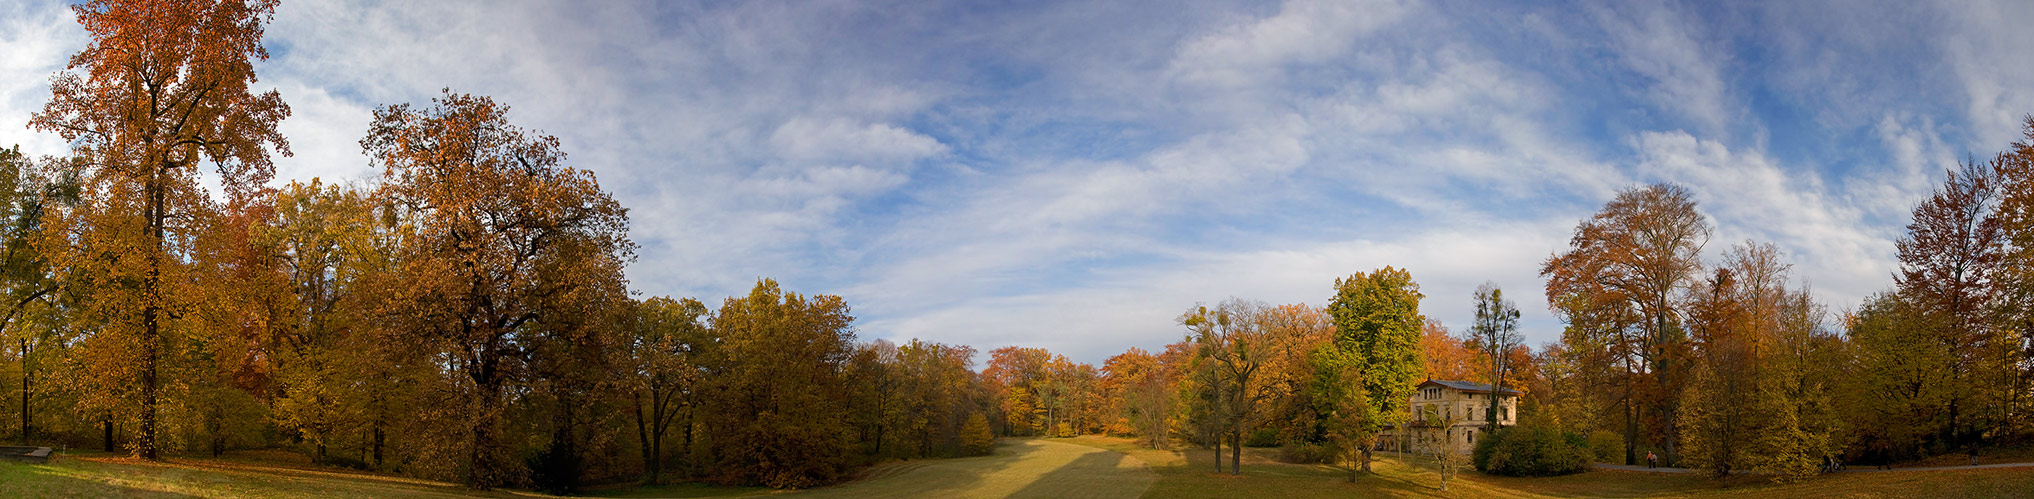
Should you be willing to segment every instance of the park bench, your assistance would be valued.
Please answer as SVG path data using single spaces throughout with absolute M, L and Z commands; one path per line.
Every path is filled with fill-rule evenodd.
M 0 459 L 33 463 L 47 463 L 53 450 L 48 447 L 10 446 L 0 446 Z

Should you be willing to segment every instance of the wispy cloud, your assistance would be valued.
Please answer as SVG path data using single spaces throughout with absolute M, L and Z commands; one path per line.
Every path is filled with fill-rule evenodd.
M 2020 117 L 2034 110 L 2034 69 L 2014 62 L 2032 39 L 2012 21 L 2032 16 L 2021 3 L 1721 6 L 1698 2 L 1574 6 L 1294 0 L 1271 4 L 1227 0 L 983 3 L 755 1 L 723 4 L 349 1 L 284 3 L 268 33 L 275 57 L 258 68 L 296 111 L 283 126 L 298 156 L 278 161 L 279 178 L 342 180 L 373 175 L 356 143 L 374 106 L 430 100 L 442 88 L 496 97 L 519 125 L 560 136 L 573 166 L 590 169 L 631 211 L 633 237 L 644 246 L 629 274 L 638 291 L 714 298 L 741 293 L 760 276 L 805 292 L 846 294 L 867 337 L 914 337 L 984 346 L 1038 344 L 1093 362 L 1131 346 L 1155 347 L 1180 335 L 1173 319 L 1190 304 L 1232 297 L 1321 304 L 1334 278 L 1389 265 L 1410 268 L 1427 292 L 1426 312 L 1452 325 L 1469 321 L 1469 291 L 1491 279 L 1521 298 L 1532 343 L 1556 340 L 1560 328 L 1545 311 L 1536 266 L 1615 191 L 1641 181 L 1686 183 L 1718 225 L 1713 251 L 1747 238 L 1777 242 L 1824 297 L 1840 308 L 1885 285 L 1905 213 L 1956 159 L 1993 152 L 2017 136 Z M 61 140 L 18 128 L 46 97 L 46 81 L 84 41 L 61 3 L 48 0 L 0 5 L 0 126 L 0 142 L 57 154 Z

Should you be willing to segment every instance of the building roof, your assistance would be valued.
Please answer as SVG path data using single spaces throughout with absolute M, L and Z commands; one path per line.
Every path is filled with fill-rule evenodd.
M 1490 393 L 1492 389 L 1491 385 L 1461 381 L 1437 380 L 1430 379 L 1417 386 L 1423 387 L 1430 384 L 1441 386 L 1469 393 Z M 1502 388 L 1500 393 L 1506 395 L 1522 395 L 1522 392 L 1509 388 Z

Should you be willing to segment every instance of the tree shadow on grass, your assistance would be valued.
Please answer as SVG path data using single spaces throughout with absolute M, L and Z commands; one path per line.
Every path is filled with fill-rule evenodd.
M 1024 461 L 1044 448 L 1025 440 L 1007 440 L 1000 440 L 990 456 L 938 459 L 919 459 L 882 464 L 863 472 L 858 479 L 844 484 L 801 491 L 799 497 L 952 497 L 982 488 L 989 477 Z
M 1122 497 L 1133 498 L 1143 495 L 1156 480 L 1156 475 L 1146 466 L 1126 466 L 1127 455 L 1112 451 L 1102 450 L 1086 454 L 1041 476 L 1033 482 L 1008 496 L 1014 498 L 1109 498 Z

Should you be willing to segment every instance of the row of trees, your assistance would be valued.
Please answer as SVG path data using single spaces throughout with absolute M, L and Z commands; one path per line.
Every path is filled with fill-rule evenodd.
M 1660 450 L 1666 459 L 1722 474 L 1749 468 L 1791 477 L 1813 473 L 1825 458 L 1880 462 L 2026 442 L 2034 377 L 2034 345 L 2027 296 L 2034 296 L 2034 218 L 2024 214 L 2034 203 L 2034 150 L 2022 141 L 1987 162 L 1967 162 L 1915 209 L 1907 233 L 1897 244 L 1901 266 L 1893 287 L 1833 321 L 1804 285 L 1796 284 L 1780 251 L 1772 245 L 1746 241 L 1723 252 L 1721 261 L 1707 266 L 1698 258 L 1712 231 L 1685 188 L 1664 184 L 1626 190 L 1576 229 L 1568 249 L 1548 259 L 1542 269 L 1549 301 L 1567 327 L 1560 342 L 1544 348 L 1541 367 L 1553 396 L 1545 412 L 1572 430 L 1615 430 L 1623 435 L 1625 461 L 1631 464 L 1641 449 Z
M 1320 459 L 1322 455 L 1289 449 L 1337 449 L 1361 470 L 1380 427 L 1410 422 L 1403 410 L 1406 393 L 1420 377 L 1488 383 L 1524 391 L 1521 420 L 1537 432 L 1558 431 L 1572 441 L 1622 441 L 1618 452 L 1628 464 L 1647 451 L 1718 476 L 1751 469 L 1786 479 L 1816 473 L 1825 459 L 1880 462 L 2026 442 L 2034 381 L 2034 325 L 2024 299 L 2034 292 L 2034 175 L 2034 120 L 2029 120 L 2027 140 L 1986 162 L 1968 162 L 1914 210 L 1914 221 L 1898 244 L 1901 267 L 1892 289 L 1835 318 L 1794 275 L 1779 248 L 1750 240 L 1726 249 L 1715 263 L 1702 260 L 1712 229 L 1689 190 L 1669 183 L 1627 188 L 1576 228 L 1568 248 L 1548 258 L 1541 268 L 1551 309 L 1566 325 L 1560 340 L 1534 349 L 1524 346 L 1517 331 L 1518 312 L 1493 283 L 1476 290 L 1476 319 L 1463 337 L 1418 314 L 1419 289 L 1404 272 L 1388 268 L 1338 281 L 1329 307 L 1270 306 L 1238 299 L 1192 308 L 1179 318 L 1187 337 L 1157 356 L 1137 348 L 1111 359 L 1102 371 L 1100 397 L 1120 422 L 1099 429 L 1138 436 L 1148 445 L 1163 447 L 1180 438 L 1215 451 L 1218 472 L 1225 444 L 1232 473 L 1245 442 L 1286 444 L 1289 458 Z
M 95 0 L 74 8 L 91 41 L 52 82 L 52 98 L 28 125 L 63 136 L 74 147 L 69 157 L 32 159 L 13 149 L 0 151 L 0 302 L 8 378 L 21 380 L 2 430 L 26 442 L 126 448 L 138 457 L 274 446 L 297 447 L 320 462 L 458 480 L 478 488 L 527 483 L 568 490 L 581 480 L 676 474 L 730 483 L 801 487 L 831 482 L 873 459 L 987 453 L 991 392 L 972 369 L 973 349 L 932 343 L 856 342 L 848 305 L 839 296 L 801 296 L 767 280 L 714 309 L 695 299 L 631 298 L 621 268 L 634 257 L 626 212 L 586 170 L 570 168 L 559 139 L 512 125 L 504 104 L 451 91 L 423 106 L 400 104 L 377 108 L 360 145 L 380 174 L 365 184 L 295 183 L 269 189 L 273 154 L 290 154 L 278 125 L 291 111 L 278 93 L 251 90 L 274 1 L 170 2 Z M 220 197 L 199 187 L 203 164 L 217 166 Z

